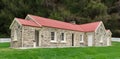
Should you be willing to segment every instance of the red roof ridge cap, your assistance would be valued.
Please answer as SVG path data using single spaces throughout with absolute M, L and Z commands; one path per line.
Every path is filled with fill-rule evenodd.
M 32 15 L 28 14 L 32 17 L 33 16 L 33 17 L 38 18 L 43 18 L 45 20 L 50 20 L 62 23 L 64 23 L 75 26 L 79 26 L 77 24 L 73 24 L 66 22 L 53 19 L 49 18 L 41 17 L 41 16 Z M 83 32 L 84 30 L 83 29 L 79 27 Z
M 32 21 L 35 22 L 32 20 L 28 20 L 21 18 L 19 18 L 15 17 L 16 21 L 18 19 L 28 21 Z
M 103 21 L 97 21 L 95 22 L 86 23 L 82 24 L 77 24 L 79 25 L 83 25 L 95 23 L 99 23 L 97 22 L 101 23 Z
M 39 16 L 28 14 L 31 16 L 33 16 L 43 18 L 49 20 L 51 20 L 59 22 L 65 23 L 73 25 L 77 25 L 79 24 L 74 24 L 66 22 L 53 19 L 49 18 L 47 18 Z
M 20 18 L 15 18 L 15 19 L 20 25 L 31 26 L 35 27 L 39 27 L 38 23 L 37 25 L 33 20 L 27 20 Z M 26 22 L 27 22 L 27 23 L 26 24 Z
M 32 18 L 33 21 L 40 26 L 43 26 L 40 24 L 31 17 L 30 16 L 34 16 L 35 15 L 28 14 L 27 17 L 28 15 L 31 19 Z

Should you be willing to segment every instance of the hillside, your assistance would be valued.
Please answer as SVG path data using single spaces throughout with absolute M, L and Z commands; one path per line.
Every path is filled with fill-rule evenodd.
M 17 49 L 12 49 L 7 47 L 9 47 L 9 43 L 0 43 L 0 59 L 120 59 L 120 42 L 113 42 L 113 45 L 109 47 L 82 47 L 66 48 L 44 48 L 28 49 L 23 49 L 25 50 Z
M 120 0 L 108 0 L 110 1 L 106 0 L 18 0 L 20 1 L 14 0 L 0 0 L 0 37 L 10 37 L 10 32 L 9 27 L 11 23 L 15 17 L 24 18 L 27 14 L 31 14 L 40 16 L 54 19 L 67 22 L 73 21 L 73 20 L 77 22 L 77 24 L 81 24 L 95 21 L 101 21 L 99 20 L 103 21 L 107 29 L 109 29 L 113 32 L 113 36 L 116 37 L 120 37 Z

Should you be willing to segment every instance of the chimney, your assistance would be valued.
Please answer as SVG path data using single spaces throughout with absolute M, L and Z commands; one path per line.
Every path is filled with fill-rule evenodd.
M 72 20 L 74 21 L 70 21 L 71 24 L 76 24 L 76 21 Z

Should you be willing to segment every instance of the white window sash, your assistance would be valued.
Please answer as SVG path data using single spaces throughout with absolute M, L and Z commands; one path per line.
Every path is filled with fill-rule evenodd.
M 66 42 L 66 34 L 64 32 L 64 40 L 60 40 L 62 41 L 60 42 Z M 60 38 L 62 39 L 62 37 Z
M 80 42 L 84 42 L 83 38 L 84 40 L 83 35 L 84 34 L 80 35 L 82 38 L 80 38 Z
M 17 41 L 17 30 L 15 28 L 14 33 L 14 40 L 12 41 Z
M 56 42 L 57 40 L 57 35 L 55 31 L 54 33 L 54 40 L 51 40 L 51 42 Z

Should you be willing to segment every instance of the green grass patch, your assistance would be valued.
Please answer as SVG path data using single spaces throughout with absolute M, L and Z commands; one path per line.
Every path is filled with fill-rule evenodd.
M 6 42 L 8 43 L 0 43 L 0 48 L 6 48 L 10 47 L 10 43 Z
M 66 48 L 44 48 L 28 49 L 23 49 L 25 50 L 21 49 L 15 49 L 9 48 L 9 43 L 0 43 L 0 59 L 120 59 L 120 42 L 113 42 L 113 45 L 109 47 L 82 47 Z

